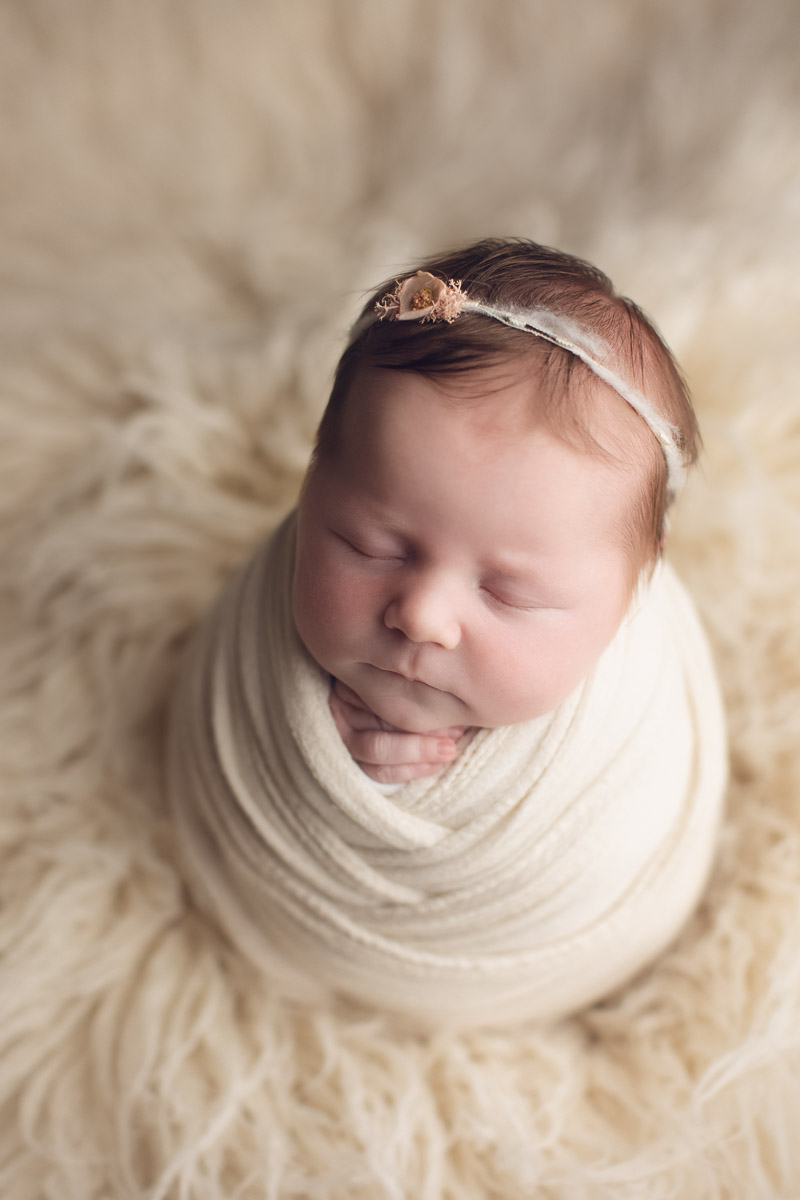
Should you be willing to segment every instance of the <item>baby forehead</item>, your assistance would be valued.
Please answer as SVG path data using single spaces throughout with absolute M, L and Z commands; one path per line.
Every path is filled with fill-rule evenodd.
M 426 478 L 425 494 L 436 494 L 442 507 L 455 501 L 461 506 L 465 492 L 506 503 L 509 495 L 516 495 L 521 506 L 558 496 L 571 486 L 590 508 L 597 505 L 597 496 L 606 497 L 594 514 L 600 520 L 626 502 L 643 480 L 646 461 L 635 441 L 629 446 L 622 429 L 604 427 L 601 414 L 594 423 L 602 432 L 595 435 L 584 410 L 579 421 L 550 410 L 546 420 L 537 409 L 529 377 L 516 375 L 495 375 L 486 386 L 474 387 L 467 397 L 449 380 L 430 380 L 416 373 L 383 370 L 370 373 L 353 395 L 336 458 L 339 486 L 348 489 L 365 469 L 389 493 L 404 489 L 408 479 Z M 606 426 L 613 425 L 624 403 L 609 390 L 610 395 L 599 398 L 598 405 L 609 410 Z M 585 519 L 594 524 L 587 509 Z
M 450 419 L 453 429 L 469 426 L 494 444 L 504 437 L 522 438 L 544 428 L 577 452 L 607 457 L 623 466 L 651 466 L 660 453 L 651 432 L 637 412 L 583 363 L 558 348 L 539 342 L 531 353 L 475 362 L 458 370 L 423 372 L 377 366 L 360 369 L 349 403 L 356 397 L 354 426 L 373 415 L 389 414 L 393 404 L 402 404 L 417 393 L 426 396 L 419 421 L 432 420 L 435 409 L 438 421 Z

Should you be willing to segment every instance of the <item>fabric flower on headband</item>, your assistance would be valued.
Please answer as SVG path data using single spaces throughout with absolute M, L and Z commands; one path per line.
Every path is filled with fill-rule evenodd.
M 460 289 L 460 281 L 449 280 L 449 284 L 429 273 L 420 270 L 413 276 L 397 282 L 393 290 L 382 297 L 374 306 L 380 319 L 435 321 L 442 320 L 451 323 L 457 318 L 467 298 L 466 293 Z

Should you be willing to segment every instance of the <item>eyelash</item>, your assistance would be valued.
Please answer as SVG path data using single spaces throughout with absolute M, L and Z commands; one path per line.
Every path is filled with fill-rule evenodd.
M 504 599 L 485 587 L 481 589 L 485 595 L 489 598 L 490 603 L 496 605 L 501 608 L 516 612 L 530 612 L 537 611 L 537 606 L 525 605 L 514 603 Z
M 372 554 L 364 550 L 352 542 L 341 534 L 336 535 L 345 546 L 358 557 L 378 562 L 399 562 L 404 561 L 401 555 L 378 555 Z

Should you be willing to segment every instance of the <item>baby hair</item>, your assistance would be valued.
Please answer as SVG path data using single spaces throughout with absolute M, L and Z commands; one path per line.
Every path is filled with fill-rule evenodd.
M 475 304 L 508 314 L 544 314 L 564 327 L 577 329 L 584 344 L 597 340 L 613 358 L 617 372 L 669 429 L 669 439 L 684 468 L 696 463 L 700 437 L 687 386 L 673 355 L 651 321 L 633 301 L 616 293 L 609 278 L 593 265 L 570 254 L 523 239 L 489 239 L 428 259 L 418 269 L 463 291 L 473 305 L 443 319 L 382 319 L 400 291 L 395 279 L 382 284 L 368 298 L 336 370 L 332 391 L 318 430 L 314 463 L 334 455 L 346 399 L 359 370 L 374 367 L 416 372 L 431 378 L 454 377 L 509 360 L 529 365 L 531 376 L 543 379 L 548 386 L 537 389 L 535 418 L 553 434 L 589 454 L 609 455 L 597 411 L 596 373 L 557 339 L 505 323 L 474 309 Z M 633 434 L 620 449 L 625 458 L 642 463 L 641 482 L 621 532 L 630 555 L 632 580 L 655 564 L 663 545 L 666 514 L 674 495 L 665 458 L 649 419 L 642 420 L 631 408 L 628 427 Z

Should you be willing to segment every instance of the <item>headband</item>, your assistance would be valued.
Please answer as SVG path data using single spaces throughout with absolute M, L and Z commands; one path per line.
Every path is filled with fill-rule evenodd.
M 353 343 L 369 326 L 383 319 L 454 322 L 461 313 L 473 313 L 489 317 L 505 325 L 531 334 L 566 350 L 587 365 L 595 375 L 613 389 L 645 422 L 659 442 L 666 462 L 668 491 L 675 496 L 685 483 L 686 469 L 675 428 L 658 412 L 644 395 L 614 372 L 605 362 L 609 357 L 609 346 L 595 334 L 562 315 L 543 308 L 521 309 L 510 307 L 502 308 L 480 301 L 471 300 L 456 281 L 446 282 L 425 271 L 418 271 L 414 275 L 398 281 L 393 289 L 377 301 L 372 312 L 365 313 L 351 329 L 349 344 Z

